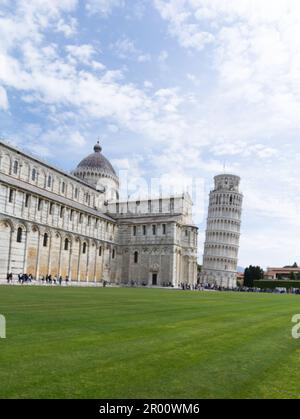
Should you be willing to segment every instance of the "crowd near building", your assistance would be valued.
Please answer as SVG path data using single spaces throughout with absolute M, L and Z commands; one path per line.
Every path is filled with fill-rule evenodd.
M 188 194 L 151 199 L 119 201 L 119 179 L 113 167 L 103 154 L 99 142 L 95 145 L 93 153 L 82 160 L 73 172 L 68 173 L 5 142 L 0 140 L 0 280 L 5 280 L 8 274 L 17 279 L 21 272 L 36 281 L 46 277 L 61 278 L 79 282 L 107 282 L 115 284 L 127 284 L 134 283 L 138 285 L 153 286 L 171 285 L 177 287 L 183 283 L 192 285 L 197 282 L 197 228 L 192 221 L 192 201 Z

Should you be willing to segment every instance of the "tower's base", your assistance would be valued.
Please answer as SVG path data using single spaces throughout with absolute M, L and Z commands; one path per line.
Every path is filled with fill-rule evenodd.
M 237 285 L 236 272 L 221 271 L 215 270 L 209 270 L 205 269 L 207 270 L 202 271 L 200 277 L 200 282 L 203 284 L 207 284 L 224 287 L 225 288 L 235 288 Z

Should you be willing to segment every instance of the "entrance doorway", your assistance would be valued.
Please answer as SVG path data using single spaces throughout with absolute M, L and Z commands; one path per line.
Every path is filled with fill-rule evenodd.
M 152 276 L 152 285 L 155 286 L 157 285 L 157 273 L 153 273 Z

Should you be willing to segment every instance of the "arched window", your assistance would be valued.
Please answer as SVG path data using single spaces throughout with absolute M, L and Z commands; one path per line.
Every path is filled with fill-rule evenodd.
M 46 233 L 44 234 L 43 243 L 43 247 L 47 247 L 48 243 L 48 234 Z
M 32 170 L 31 177 L 32 181 L 35 181 L 36 179 L 36 170 L 34 167 Z
M 83 243 L 83 248 L 82 253 L 85 254 L 86 254 L 86 250 L 87 246 L 86 243 Z
M 14 194 L 14 190 L 12 189 L 10 189 L 9 192 L 9 203 L 13 203 Z
M 22 242 L 22 235 L 23 231 L 21 227 L 19 227 L 17 231 L 17 242 L 20 243 Z
M 64 245 L 64 250 L 67 251 L 69 250 L 69 241 L 66 237 Z
M 30 199 L 30 194 L 27 193 L 25 196 L 25 208 L 28 208 Z
M 139 256 L 137 251 L 135 252 L 134 253 L 134 263 L 138 263 L 138 258 Z
M 13 169 L 13 173 L 16 174 L 18 173 L 19 164 L 17 160 L 15 161 L 14 162 Z
M 48 175 L 47 186 L 50 188 L 52 184 L 52 180 L 51 175 Z

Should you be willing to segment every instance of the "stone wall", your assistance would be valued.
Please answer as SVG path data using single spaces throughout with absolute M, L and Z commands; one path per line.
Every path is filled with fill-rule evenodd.
M 182 217 L 166 215 L 165 216 L 135 217 L 119 218 L 119 246 L 122 257 L 121 261 L 122 265 L 122 282 L 127 283 L 131 281 L 145 285 L 164 285 L 171 284 L 178 287 L 182 283 L 196 284 L 197 280 L 197 227 L 182 224 Z
M 106 271 L 106 280 L 119 281 L 116 268 L 117 253 L 115 249 L 115 258 L 111 260 L 113 251 L 116 247 L 118 228 L 115 221 L 94 208 L 94 203 L 99 201 L 97 191 L 73 177 L 26 155 L 21 154 L 0 142 L 0 279 L 6 278 L 7 273 L 11 272 L 15 275 L 22 273 L 32 274 L 36 278 L 49 274 L 67 276 L 76 281 L 99 281 L 103 278 L 105 265 L 111 265 Z M 47 183 L 50 177 L 52 182 Z

